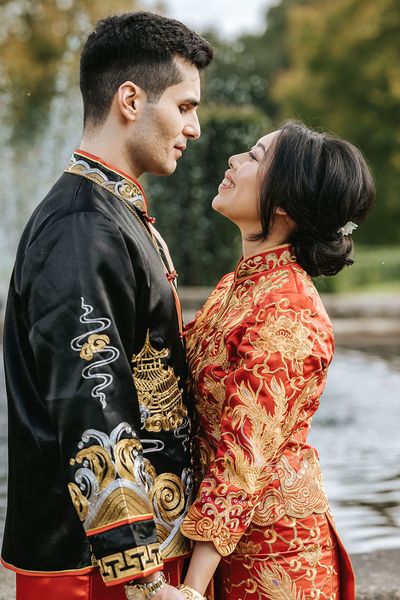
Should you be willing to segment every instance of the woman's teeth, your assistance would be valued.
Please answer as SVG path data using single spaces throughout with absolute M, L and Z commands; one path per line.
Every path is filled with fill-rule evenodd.
M 235 187 L 235 184 L 230 180 L 226 178 L 224 178 L 222 182 L 223 186 L 226 187 L 231 187 L 231 188 Z

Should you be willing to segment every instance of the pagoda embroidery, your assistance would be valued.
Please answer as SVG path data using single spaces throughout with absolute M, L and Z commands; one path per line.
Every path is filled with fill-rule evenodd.
M 169 349 L 156 350 L 151 344 L 148 330 L 145 343 L 140 353 L 132 356 L 133 370 L 133 378 L 138 397 L 142 424 L 145 429 L 153 432 L 166 431 L 177 428 L 181 425 L 187 415 L 187 411 L 182 402 L 182 390 L 178 387 L 179 378 L 175 374 L 172 367 L 164 365 L 162 361 L 169 356 Z

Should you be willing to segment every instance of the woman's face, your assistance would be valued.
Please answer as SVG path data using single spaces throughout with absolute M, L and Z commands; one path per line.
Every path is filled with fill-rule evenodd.
M 256 233 L 260 231 L 261 225 L 259 211 L 260 178 L 266 167 L 264 160 L 265 155 L 271 145 L 277 137 L 279 132 L 275 131 L 260 138 L 250 151 L 232 156 L 228 162 L 230 168 L 225 172 L 225 177 L 218 188 L 218 193 L 212 203 L 213 208 L 234 222 L 245 234 Z M 264 168 L 259 169 L 262 163 Z

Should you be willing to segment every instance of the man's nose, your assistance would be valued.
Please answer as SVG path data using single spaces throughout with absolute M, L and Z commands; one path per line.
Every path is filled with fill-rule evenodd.
M 190 116 L 190 120 L 186 123 L 183 131 L 184 135 L 188 138 L 197 139 L 199 138 L 201 134 L 201 130 L 199 121 L 198 117 L 196 113 L 194 113 L 194 114 Z

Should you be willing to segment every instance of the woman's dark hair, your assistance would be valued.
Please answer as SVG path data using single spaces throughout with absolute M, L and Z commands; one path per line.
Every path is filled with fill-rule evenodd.
M 371 207 L 375 196 L 374 181 L 368 166 L 360 150 L 350 143 L 331 135 L 311 130 L 301 123 L 290 121 L 283 124 L 265 157 L 265 173 L 261 184 L 260 199 L 260 211 L 262 231 L 251 239 L 267 239 L 277 206 L 283 208 L 296 224 L 291 239 L 299 263 L 312 276 L 337 274 L 344 266 L 353 264 L 353 241 L 351 236 L 342 234 L 341 228 L 350 221 L 358 224 L 363 221 Z
M 108 17 L 98 22 L 95 30 L 90 34 L 82 51 L 80 65 L 80 85 L 84 107 L 84 125 L 89 121 L 91 125 L 97 125 L 104 121 L 110 110 L 113 98 L 120 85 L 130 79 L 145 91 L 150 102 L 156 102 L 167 88 L 182 82 L 182 74 L 179 67 L 173 59 L 176 55 L 188 60 L 201 71 L 209 65 L 213 56 L 213 50 L 209 43 L 181 22 L 155 14 L 144 12 L 136 12 Z

